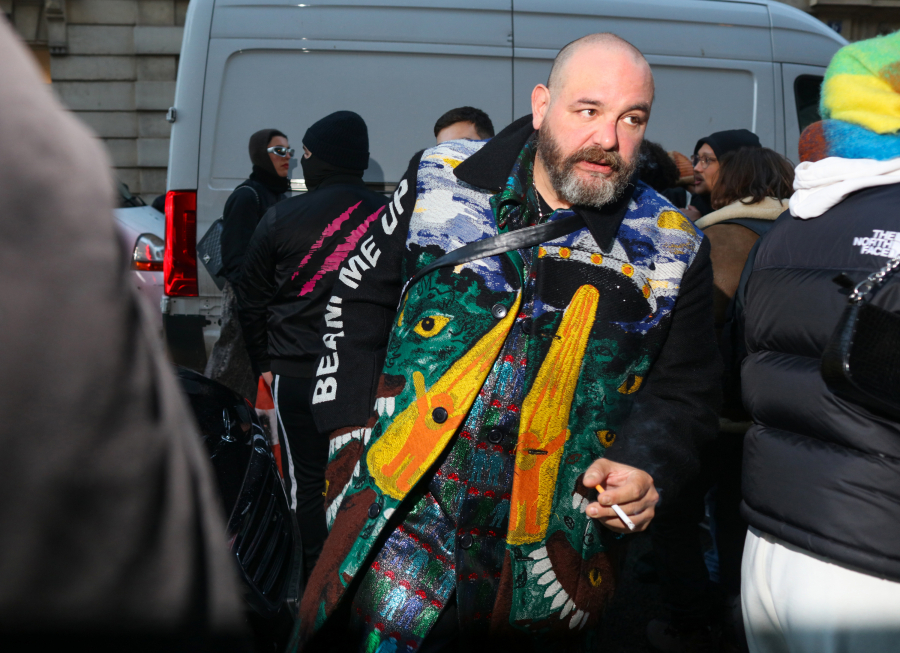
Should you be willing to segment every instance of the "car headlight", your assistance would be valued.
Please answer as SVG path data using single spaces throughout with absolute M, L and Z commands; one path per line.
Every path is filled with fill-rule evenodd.
M 139 236 L 136 241 L 133 252 L 131 267 L 133 270 L 163 272 L 163 258 L 165 246 L 164 240 L 153 234 L 146 233 Z

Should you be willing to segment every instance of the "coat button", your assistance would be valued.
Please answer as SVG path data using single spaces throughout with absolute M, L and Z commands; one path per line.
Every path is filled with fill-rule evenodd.
M 369 506 L 368 512 L 368 516 L 371 520 L 377 518 L 381 511 L 381 507 L 378 503 L 374 503 Z
M 532 324 L 532 318 L 526 318 L 522 320 L 521 325 L 522 332 L 527 334 L 531 332 Z
M 493 306 L 491 310 L 492 315 L 497 319 L 502 319 L 508 315 L 508 309 L 503 305 L 498 303 Z
M 503 441 L 504 436 L 503 432 L 499 428 L 495 428 L 490 430 L 488 434 L 488 441 L 494 444 L 498 444 Z
M 432 414 L 432 418 L 435 423 L 441 424 L 445 422 L 448 418 L 448 413 L 446 409 L 442 407 L 438 407 L 433 410 Z
M 474 539 L 472 535 L 468 533 L 464 533 L 459 539 L 459 544 L 462 549 L 469 549 L 473 544 Z

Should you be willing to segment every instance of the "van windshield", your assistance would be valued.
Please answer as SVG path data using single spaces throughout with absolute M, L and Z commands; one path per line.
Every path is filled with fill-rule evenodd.
M 820 120 L 819 107 L 821 89 L 823 77 L 814 75 L 800 75 L 794 81 L 794 92 L 800 133 L 811 124 Z

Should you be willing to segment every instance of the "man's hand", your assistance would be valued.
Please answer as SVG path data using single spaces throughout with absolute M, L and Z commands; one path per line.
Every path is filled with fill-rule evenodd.
M 270 372 L 261 372 L 261 376 L 272 391 L 273 378 L 273 374 L 269 371 Z
M 586 509 L 586 514 L 590 517 L 598 519 L 606 527 L 615 532 L 626 533 L 631 532 L 610 506 L 617 504 L 631 519 L 635 525 L 635 532 L 644 531 L 649 525 L 655 514 L 655 506 L 660 499 L 652 478 L 648 473 L 633 467 L 602 458 L 594 461 L 585 473 L 583 482 L 586 487 L 595 488 L 599 483 L 606 491 L 601 493 L 597 502 L 590 503 Z

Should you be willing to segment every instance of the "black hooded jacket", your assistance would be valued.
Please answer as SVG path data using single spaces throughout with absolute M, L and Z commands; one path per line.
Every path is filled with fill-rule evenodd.
M 900 581 L 900 424 L 836 396 L 825 385 L 820 370 L 822 352 L 848 302 L 847 293 L 831 280 L 844 271 L 856 282 L 885 265 L 900 227 L 896 206 L 900 203 L 900 184 L 860 190 L 815 219 L 801 220 L 784 213 L 761 242 L 748 286 L 745 313 L 748 356 L 742 367 L 743 398 L 754 422 L 745 439 L 742 512 L 749 524 L 803 549 L 878 576 Z M 900 310 L 900 282 L 890 281 L 876 296 L 874 302 L 892 311 Z
M 259 130 L 251 136 L 249 146 L 251 160 L 253 164 L 253 171 L 248 179 L 236 187 L 226 202 L 223 212 L 223 228 L 221 240 L 221 248 L 223 267 L 222 274 L 235 288 L 239 283 L 241 269 L 247 246 L 261 217 L 275 204 L 286 197 L 285 193 L 290 190 L 290 181 L 277 174 L 266 150 L 271 139 L 276 136 L 284 136 L 283 132 L 273 129 Z
M 259 371 L 295 377 L 313 377 L 321 345 L 318 327 L 340 266 L 359 241 L 363 240 L 369 225 L 376 219 L 387 202 L 387 197 L 367 189 L 359 175 L 334 175 L 322 181 L 314 191 L 278 203 L 263 216 L 249 243 L 238 288 L 241 326 L 251 361 Z

